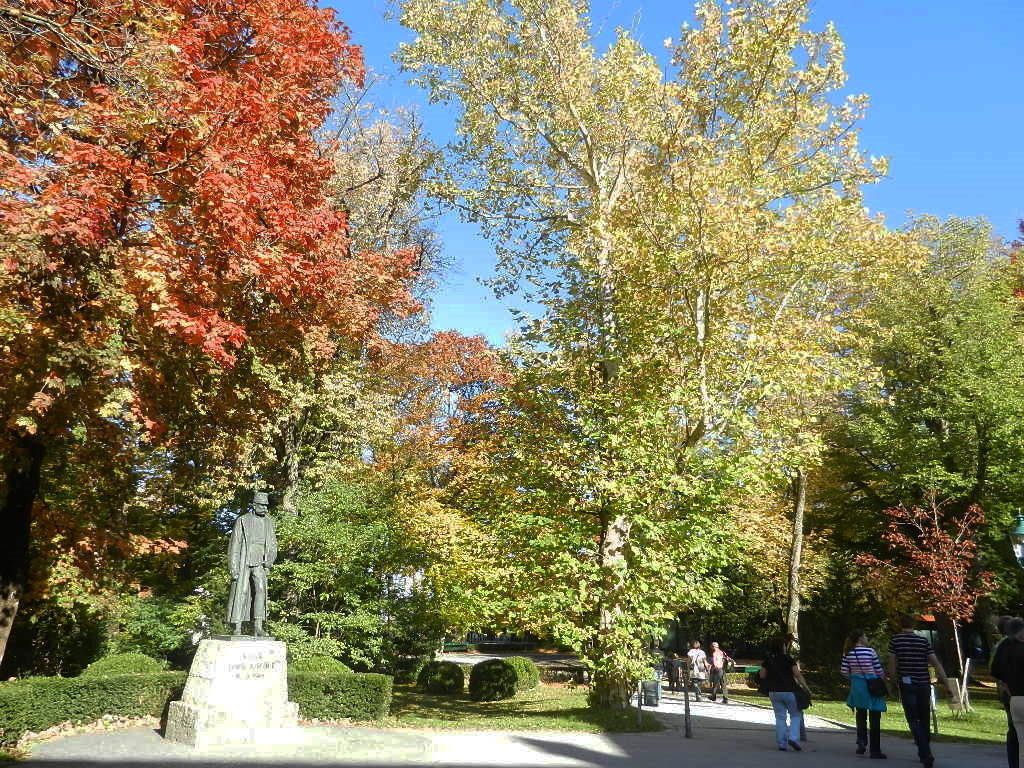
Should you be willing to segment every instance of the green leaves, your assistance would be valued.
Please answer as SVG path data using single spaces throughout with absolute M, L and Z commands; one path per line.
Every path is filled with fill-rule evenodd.
M 899 506 L 928 506 L 931 493 L 962 510 L 974 502 L 985 508 L 987 520 L 980 534 L 987 566 L 998 565 L 997 576 L 1005 595 L 1018 588 L 1020 576 L 1003 536 L 1023 490 L 1017 469 L 1024 455 L 1024 342 L 1019 312 L 1019 300 L 1013 293 L 1014 267 L 993 242 L 990 225 L 982 220 L 923 217 L 912 223 L 909 232 L 929 251 L 924 268 L 879 291 L 870 309 L 869 323 L 862 329 L 872 361 L 881 373 L 881 389 L 852 388 L 845 398 L 844 413 L 831 427 L 831 460 L 826 468 L 839 484 L 826 499 L 828 511 L 844 524 L 837 526 L 838 544 L 861 548 L 874 546 L 883 524 L 882 510 Z
M 802 0 L 701 2 L 696 27 L 685 31 L 675 53 L 676 77 L 666 79 L 652 57 L 624 31 L 604 53 L 595 52 L 584 4 L 407 0 L 402 21 L 418 35 L 398 56 L 435 98 L 452 100 L 460 109 L 459 141 L 447 149 L 449 170 L 437 189 L 494 237 L 504 275 L 499 290 L 527 282 L 546 313 L 509 346 L 509 360 L 518 377 L 496 403 L 490 458 L 459 482 L 460 500 L 492 533 L 503 570 L 494 578 L 509 597 L 505 612 L 525 626 L 576 644 L 610 687 L 598 696 L 607 705 L 621 703 L 622 687 L 642 671 L 642 643 L 673 610 L 711 603 L 718 585 L 710 574 L 723 564 L 722 529 L 729 497 L 763 484 L 780 459 L 813 456 L 821 447 L 802 395 L 835 393 L 856 380 L 863 368 L 849 350 L 849 326 L 857 321 L 873 283 L 913 262 L 918 253 L 909 238 L 893 235 L 864 212 L 858 186 L 876 180 L 881 166 L 859 153 L 855 128 L 867 101 L 858 96 L 836 106 L 834 91 L 843 83 L 841 42 L 833 29 L 807 31 L 808 7 Z

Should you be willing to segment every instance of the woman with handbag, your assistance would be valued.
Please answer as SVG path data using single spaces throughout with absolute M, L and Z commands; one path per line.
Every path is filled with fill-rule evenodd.
M 846 704 L 856 712 L 857 743 L 856 754 L 864 754 L 870 743 L 870 757 L 876 759 L 887 759 L 880 747 L 880 716 L 887 708 L 885 699 L 887 691 L 883 666 L 875 650 L 870 647 L 863 631 L 855 629 L 849 636 L 840 669 L 842 676 L 850 679 L 850 690 Z
M 769 651 L 758 673 L 760 680 L 759 690 L 765 691 L 769 696 L 775 716 L 776 739 L 779 751 L 787 751 L 790 747 L 795 751 L 802 751 L 799 742 L 803 714 L 797 702 L 797 690 L 807 691 L 807 685 L 796 661 L 785 651 L 785 638 L 780 636 L 769 642 Z
M 690 650 L 686 653 L 690 663 L 690 669 L 689 678 L 692 682 L 696 701 L 701 701 L 701 688 L 708 678 L 708 662 L 706 653 L 701 649 L 701 645 L 699 641 L 693 641 Z

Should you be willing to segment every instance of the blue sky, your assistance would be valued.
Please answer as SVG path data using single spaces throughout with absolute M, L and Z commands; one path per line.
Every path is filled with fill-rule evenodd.
M 848 92 L 869 94 L 872 106 L 862 127 L 861 146 L 869 153 L 890 158 L 890 175 L 885 181 L 866 190 L 867 204 L 896 227 L 905 221 L 907 212 L 988 217 L 1001 237 L 1014 238 L 1017 223 L 1024 213 L 1024 0 L 815 0 L 811 25 L 817 27 L 834 20 L 847 48 Z M 478 280 L 493 273 L 493 247 L 452 215 L 438 222 L 447 256 L 456 265 L 444 279 L 433 306 L 434 327 L 484 335 L 493 343 L 500 344 L 513 319 Z M 433 139 L 442 144 L 453 135 L 454 113 L 426 103 L 423 93 L 406 85 L 390 55 L 411 34 L 388 16 L 386 0 L 372 0 L 348 6 L 329 1 L 363 47 L 368 66 L 392 79 L 376 89 L 375 100 L 385 106 L 417 106 Z M 691 18 L 691 1 L 593 0 L 591 16 L 598 27 L 609 32 L 618 26 L 629 27 L 649 50 L 662 55 L 664 38 L 677 36 L 681 23 Z

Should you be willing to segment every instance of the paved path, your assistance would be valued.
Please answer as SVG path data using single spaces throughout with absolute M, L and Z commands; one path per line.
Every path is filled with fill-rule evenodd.
M 741 703 L 724 704 L 711 702 L 705 697 L 701 702 L 690 701 L 691 717 L 695 728 L 714 729 L 744 727 L 754 727 L 758 730 L 774 734 L 774 713 L 769 707 L 757 707 Z M 646 709 L 655 713 L 663 723 L 670 728 L 683 728 L 685 708 L 681 693 L 663 693 L 659 707 Z M 805 717 L 807 730 L 837 731 L 853 733 L 849 727 L 807 713 Z
M 205 768 L 299 768 L 303 766 L 451 766 L 455 768 L 525 768 L 553 766 L 563 768 L 770 768 L 802 765 L 806 768 L 865 768 L 873 764 L 854 754 L 854 738 L 849 729 L 812 719 L 803 753 L 780 752 L 775 748 L 770 711 L 743 705 L 695 704 L 692 711 L 695 738 L 684 739 L 681 704 L 667 699 L 656 711 L 669 729 L 654 734 L 592 734 L 557 732 L 429 731 L 418 730 L 320 727 L 303 727 L 293 743 L 264 747 L 194 749 L 166 742 L 152 729 L 139 729 L 72 736 L 37 746 L 24 766 L 31 768 L 122 768 L 180 764 Z M 935 746 L 937 765 L 955 768 L 993 768 L 1006 762 L 1003 747 L 940 743 Z M 889 756 L 889 766 L 920 766 L 911 741 L 884 736 L 883 747 Z

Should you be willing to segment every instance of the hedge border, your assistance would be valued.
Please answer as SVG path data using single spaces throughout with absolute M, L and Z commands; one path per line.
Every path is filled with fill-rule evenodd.
M 180 699 L 188 673 L 172 672 L 79 677 L 75 678 L 40 677 L 0 683 L 0 746 L 14 746 L 26 732 L 39 732 L 63 723 L 88 723 L 109 715 L 125 717 L 153 716 L 163 718 L 171 701 Z M 300 716 L 309 719 L 333 719 L 380 720 L 389 713 L 394 683 L 390 676 L 371 673 L 300 673 L 288 674 L 289 699 L 297 703 Z

